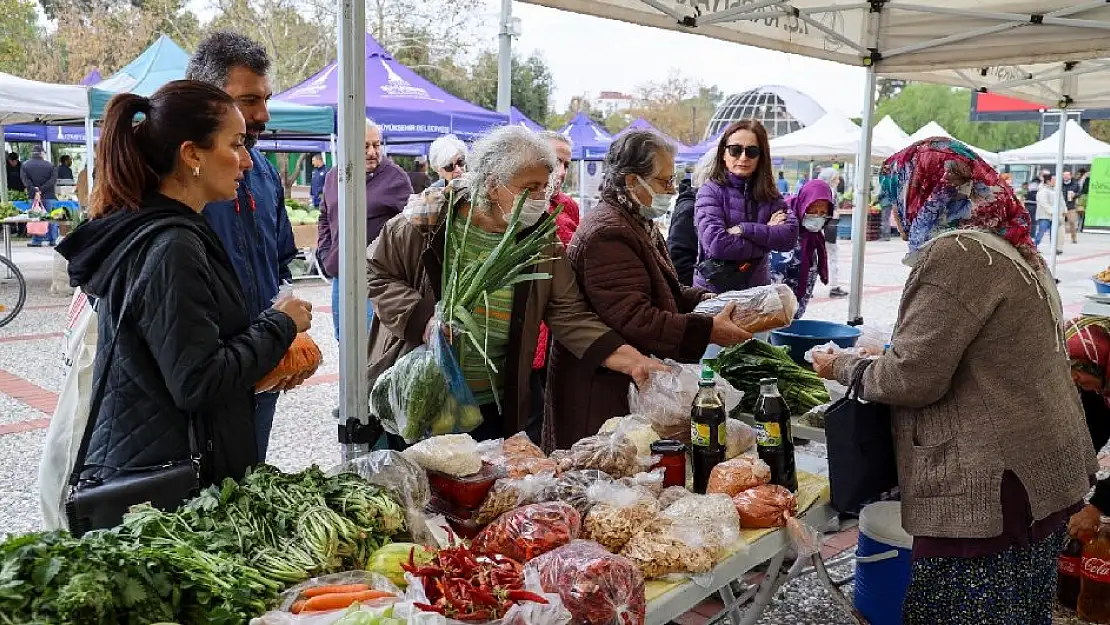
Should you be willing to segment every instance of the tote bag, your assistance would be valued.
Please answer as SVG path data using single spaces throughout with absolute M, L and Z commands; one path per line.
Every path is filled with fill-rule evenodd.
M 67 484 L 88 420 L 98 333 L 96 312 L 88 298 L 80 289 L 76 289 L 71 300 L 63 342 L 63 365 L 66 371 L 65 383 L 48 430 L 39 469 L 40 508 L 46 530 L 68 529 L 64 507 L 67 494 Z

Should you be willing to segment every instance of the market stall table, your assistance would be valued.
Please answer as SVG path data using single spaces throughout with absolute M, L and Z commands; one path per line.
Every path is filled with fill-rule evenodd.
M 726 613 L 732 625 L 753 625 L 769 604 L 774 592 L 789 579 L 780 572 L 790 546 L 790 540 L 784 528 L 765 530 L 743 530 L 742 535 L 748 547 L 738 551 L 715 567 L 709 580 L 679 582 L 648 581 L 646 585 L 647 609 L 645 625 L 666 625 L 692 609 L 706 599 L 718 595 L 725 604 L 724 610 L 709 621 L 714 621 Z M 799 517 L 808 526 L 822 533 L 837 521 L 837 514 L 829 505 L 828 482 L 824 477 L 799 472 L 798 508 L 806 512 Z M 732 591 L 732 583 L 763 563 L 769 563 L 766 574 L 758 588 L 738 596 Z M 819 551 L 811 558 L 822 581 L 834 598 L 847 610 L 852 611 L 850 603 L 827 577 Z M 738 607 L 754 596 L 754 601 L 742 616 Z
M 37 219 L 33 219 L 24 215 L 18 215 L 5 218 L 0 220 L 0 224 L 3 228 L 3 242 L 4 256 L 14 263 L 12 252 L 11 230 L 12 226 L 16 225 L 29 223 L 35 221 L 44 221 Z M 8 279 L 14 277 L 9 272 L 5 272 L 9 274 L 4 277 Z M 64 223 L 61 221 L 55 221 L 55 223 Z

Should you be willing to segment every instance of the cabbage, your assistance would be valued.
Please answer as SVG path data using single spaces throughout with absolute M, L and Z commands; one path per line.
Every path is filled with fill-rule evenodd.
M 435 553 L 423 546 L 410 543 L 392 543 L 384 546 L 373 553 L 367 563 L 365 570 L 383 575 L 402 588 L 406 585 L 405 573 L 400 566 L 407 563 L 411 552 L 415 563 L 418 567 L 428 563 L 434 558 Z
M 613 432 L 620 426 L 623 434 L 636 445 L 637 455 L 642 457 L 651 456 L 651 443 L 661 439 L 650 424 L 631 417 L 614 417 L 606 421 L 600 429 L 599 433 Z

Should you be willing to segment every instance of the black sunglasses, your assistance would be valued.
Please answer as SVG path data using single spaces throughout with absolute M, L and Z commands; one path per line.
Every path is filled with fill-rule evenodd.
M 465 167 L 465 159 L 461 158 L 454 162 L 455 163 L 450 163 L 443 167 L 444 171 L 449 172 L 453 172 L 457 168 L 461 169 Z
M 727 152 L 732 158 L 738 158 L 742 155 L 746 155 L 748 158 L 753 159 L 759 158 L 762 154 L 761 148 L 757 145 L 751 145 L 745 146 L 736 144 L 724 146 Z

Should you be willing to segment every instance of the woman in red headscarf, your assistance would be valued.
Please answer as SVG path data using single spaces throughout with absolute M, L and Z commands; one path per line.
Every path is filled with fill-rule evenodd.
M 1072 367 L 1072 378 L 1080 393 L 1095 451 L 1101 450 L 1110 439 L 1110 351 L 1110 318 L 1089 316 L 1072 320 L 1067 324 L 1066 331 L 1068 353 Z M 1098 530 L 1101 516 L 1110 516 L 1110 480 L 1102 480 L 1097 485 L 1088 505 L 1072 517 L 1069 523 L 1069 531 L 1074 537 L 1089 538 Z

